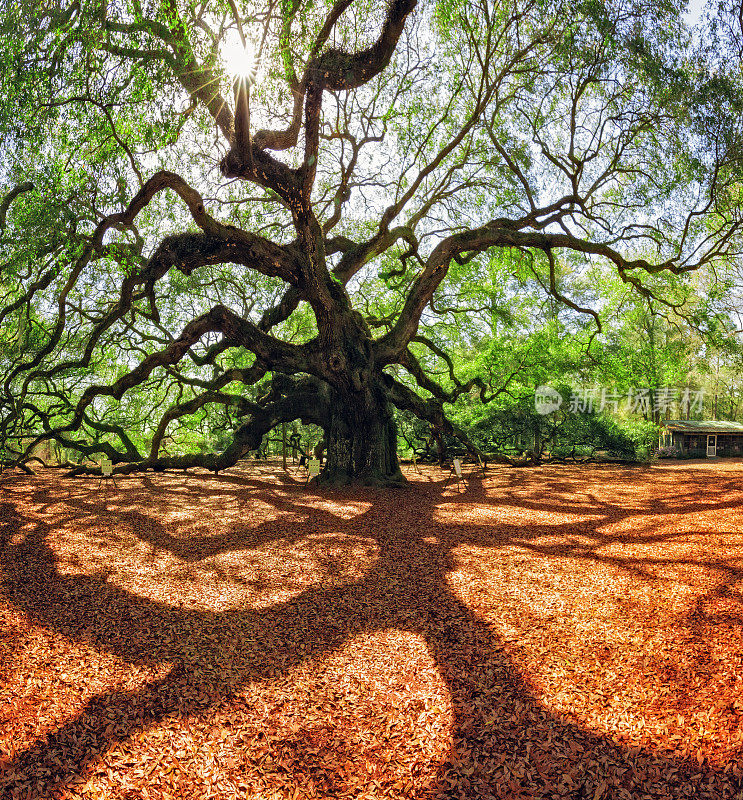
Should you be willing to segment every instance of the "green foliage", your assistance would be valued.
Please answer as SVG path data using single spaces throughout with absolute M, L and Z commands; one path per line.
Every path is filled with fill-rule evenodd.
M 268 172 L 253 183 L 224 181 L 218 168 L 232 143 L 218 113 L 232 102 L 232 85 L 219 59 L 224 38 L 243 27 L 260 49 L 260 79 L 251 90 L 252 130 L 286 131 L 301 78 L 324 52 L 337 64 L 346 53 L 367 52 L 380 34 L 379 2 L 354 2 L 327 27 L 332 0 L 281 0 L 268 15 L 260 4 L 243 3 L 236 21 L 233 2 L 80 2 L 68 6 L 19 0 L 0 19 L 0 179 L 3 195 L 26 180 L 35 186 L 8 208 L 0 276 L 1 413 L 32 432 L 53 428 L 64 440 L 83 392 L 99 387 L 73 435 L 147 454 L 162 414 L 218 386 L 230 395 L 170 421 L 163 451 L 223 448 L 242 421 L 238 401 L 259 402 L 266 388 L 243 377 L 257 356 L 211 332 L 185 350 L 179 363 L 159 366 L 119 398 L 107 388 L 147 359 L 172 347 L 187 326 L 219 304 L 254 326 L 281 303 L 288 286 L 269 269 L 208 261 L 189 271 L 178 265 L 147 286 L 151 255 L 171 236 L 198 236 L 197 221 L 173 191 L 156 194 L 131 224 L 116 224 L 88 258 L 83 258 L 99 223 L 124 210 L 154 171 L 175 171 L 201 195 L 208 213 L 221 223 L 263 237 L 301 265 L 300 287 L 325 281 L 340 310 L 321 330 L 323 298 L 305 296 L 269 332 L 278 342 L 306 346 L 315 367 L 345 312 L 361 315 L 376 341 L 394 328 L 442 241 L 453 249 L 407 347 L 425 377 L 410 372 L 402 355 L 383 365 L 387 373 L 471 434 L 484 447 L 517 451 L 529 439 L 554 440 L 554 453 L 573 447 L 644 457 L 660 414 L 643 420 L 562 414 L 559 422 L 534 414 L 535 387 L 606 385 L 626 394 L 632 387 L 706 386 L 712 398 L 702 413 L 738 415 L 732 392 L 742 359 L 734 312 L 741 197 L 740 75 L 718 55 L 735 51 L 722 10 L 713 33 L 724 49 L 694 44 L 678 2 L 641 3 L 616 0 L 501 2 L 438 0 L 415 9 L 384 69 L 354 90 L 324 92 L 317 153 L 302 150 L 310 139 L 301 131 L 297 147 L 263 151 L 294 178 L 310 167 L 318 171 L 309 201 L 325 255 L 311 264 L 309 240 Z M 402 412 L 400 433 L 412 444 L 429 438 L 430 423 Z M 477 244 L 493 228 L 505 232 L 496 248 Z M 545 236 L 572 237 L 569 246 L 545 244 Z M 362 260 L 348 273 L 339 268 L 356 256 Z

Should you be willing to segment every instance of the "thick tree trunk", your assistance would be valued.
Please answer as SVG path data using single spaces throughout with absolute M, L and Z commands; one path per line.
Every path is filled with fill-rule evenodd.
M 336 394 L 331 402 L 330 423 L 326 431 L 327 451 L 325 468 L 319 478 L 320 482 L 337 485 L 352 484 L 387 486 L 405 483 L 405 479 L 400 469 L 397 453 L 397 429 L 391 404 L 387 400 L 382 386 L 373 386 L 356 393 L 346 395 Z

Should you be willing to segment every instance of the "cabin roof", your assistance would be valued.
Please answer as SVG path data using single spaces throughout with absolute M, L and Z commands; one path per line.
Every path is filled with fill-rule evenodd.
M 734 422 L 723 420 L 667 420 L 662 423 L 669 431 L 693 434 L 698 433 L 721 434 L 743 434 L 743 423 Z

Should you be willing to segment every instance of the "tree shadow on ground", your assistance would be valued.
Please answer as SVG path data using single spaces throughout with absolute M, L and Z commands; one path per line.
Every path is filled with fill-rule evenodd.
M 91 526 L 108 518 L 128 527 L 138 539 L 189 563 L 234 550 L 249 550 L 286 537 L 289 524 L 300 537 L 305 525 L 344 536 L 365 537 L 378 552 L 362 579 L 309 588 L 266 608 L 238 608 L 220 612 L 174 608 L 107 583 L 106 575 L 64 575 L 47 540 L 53 529 L 37 517 L 31 524 L 10 491 L 0 505 L 0 555 L 3 595 L 34 623 L 114 655 L 130 664 L 171 664 L 168 673 L 137 691 L 111 691 L 92 697 L 81 712 L 18 755 L 6 767 L 6 793 L 14 786 L 32 786 L 24 797 L 49 797 L 89 771 L 111 746 L 168 717 L 185 719 L 254 682 L 284 675 L 304 661 L 335 651 L 362 633 L 401 629 L 422 638 L 450 695 L 453 713 L 449 758 L 407 797 L 421 798 L 594 798 L 743 797 L 739 776 L 708 765 L 625 746 L 546 707 L 516 667 L 502 635 L 456 595 L 448 577 L 456 567 L 454 551 L 461 546 L 502 549 L 516 545 L 537 557 L 560 557 L 613 565 L 651 576 L 655 565 L 653 555 L 622 556 L 610 551 L 617 542 L 651 548 L 676 534 L 655 532 L 651 517 L 685 514 L 698 507 L 700 494 L 708 511 L 741 507 L 736 480 L 705 474 L 684 485 L 666 479 L 666 489 L 623 502 L 621 486 L 637 477 L 629 470 L 606 471 L 618 490 L 602 498 L 583 488 L 585 470 L 565 468 L 551 484 L 538 472 L 498 472 L 497 497 L 474 475 L 463 492 L 443 488 L 444 481 L 417 483 L 396 492 L 322 490 L 323 499 L 364 502 L 368 507 L 346 520 L 300 485 L 270 486 L 234 475 L 190 480 L 183 490 L 209 510 L 220 506 L 216 492 L 273 506 L 279 519 L 255 526 L 236 524 L 214 536 L 179 537 L 142 509 L 159 508 L 161 487 L 148 479 L 138 485 L 150 492 L 127 497 L 124 485 L 116 499 L 106 499 L 77 486 L 72 491 L 48 479 L 22 496 L 41 508 L 63 503 L 65 520 Z M 720 576 L 709 592 L 739 592 L 743 573 L 732 561 L 696 564 Z M 474 503 L 494 512 L 487 522 L 457 515 L 457 508 Z M 313 783 L 312 765 L 301 760 L 293 767 L 297 781 Z M 514 523 L 504 511 L 539 515 L 533 524 Z M 690 629 L 699 624 L 704 604 L 701 599 L 690 618 Z M 163 629 L 180 632 L 178 636 L 161 637 Z M 9 486 L 28 486 L 25 477 Z M 341 784 L 325 791 L 341 794 Z M 452 512 L 442 521 L 442 508 Z M 738 617 L 723 622 L 739 625 Z

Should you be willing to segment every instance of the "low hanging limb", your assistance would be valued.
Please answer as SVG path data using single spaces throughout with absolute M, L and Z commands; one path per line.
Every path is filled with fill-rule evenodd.
M 263 332 L 251 322 L 237 315 L 224 306 L 218 305 L 205 314 L 186 325 L 179 337 L 163 350 L 149 355 L 136 367 L 111 385 L 93 385 L 86 389 L 75 407 L 72 420 L 66 425 L 49 430 L 35 438 L 31 447 L 46 439 L 53 438 L 57 435 L 77 430 L 85 419 L 86 410 L 97 397 L 111 397 L 119 400 L 129 389 L 142 384 L 155 369 L 176 364 L 183 358 L 193 344 L 208 332 L 220 332 L 229 340 L 252 351 L 261 363 L 293 373 L 307 371 L 307 351 L 305 347 L 282 342 Z
M 272 381 L 271 390 L 261 405 L 244 400 L 243 409 L 248 420 L 237 428 L 231 443 L 222 453 L 210 454 L 193 453 L 180 456 L 156 456 L 154 448 L 147 459 L 117 464 L 113 472 L 117 475 L 148 471 L 181 470 L 200 467 L 217 473 L 235 465 L 245 453 L 258 449 L 264 436 L 282 422 L 292 422 L 298 419 L 304 424 L 315 424 L 323 428 L 329 426 L 330 392 L 328 385 L 311 377 L 292 378 L 278 373 Z M 87 475 L 100 475 L 100 469 L 96 467 L 80 466 L 68 472 L 68 476 Z M 192 405 L 195 410 L 202 398 L 196 398 Z
M 487 456 L 472 442 L 464 431 L 453 423 L 445 416 L 441 403 L 433 399 L 424 400 L 390 375 L 385 374 L 384 376 L 390 402 L 401 410 L 408 410 L 420 419 L 427 421 L 440 433 L 451 436 L 459 440 L 474 457 L 484 462 Z

